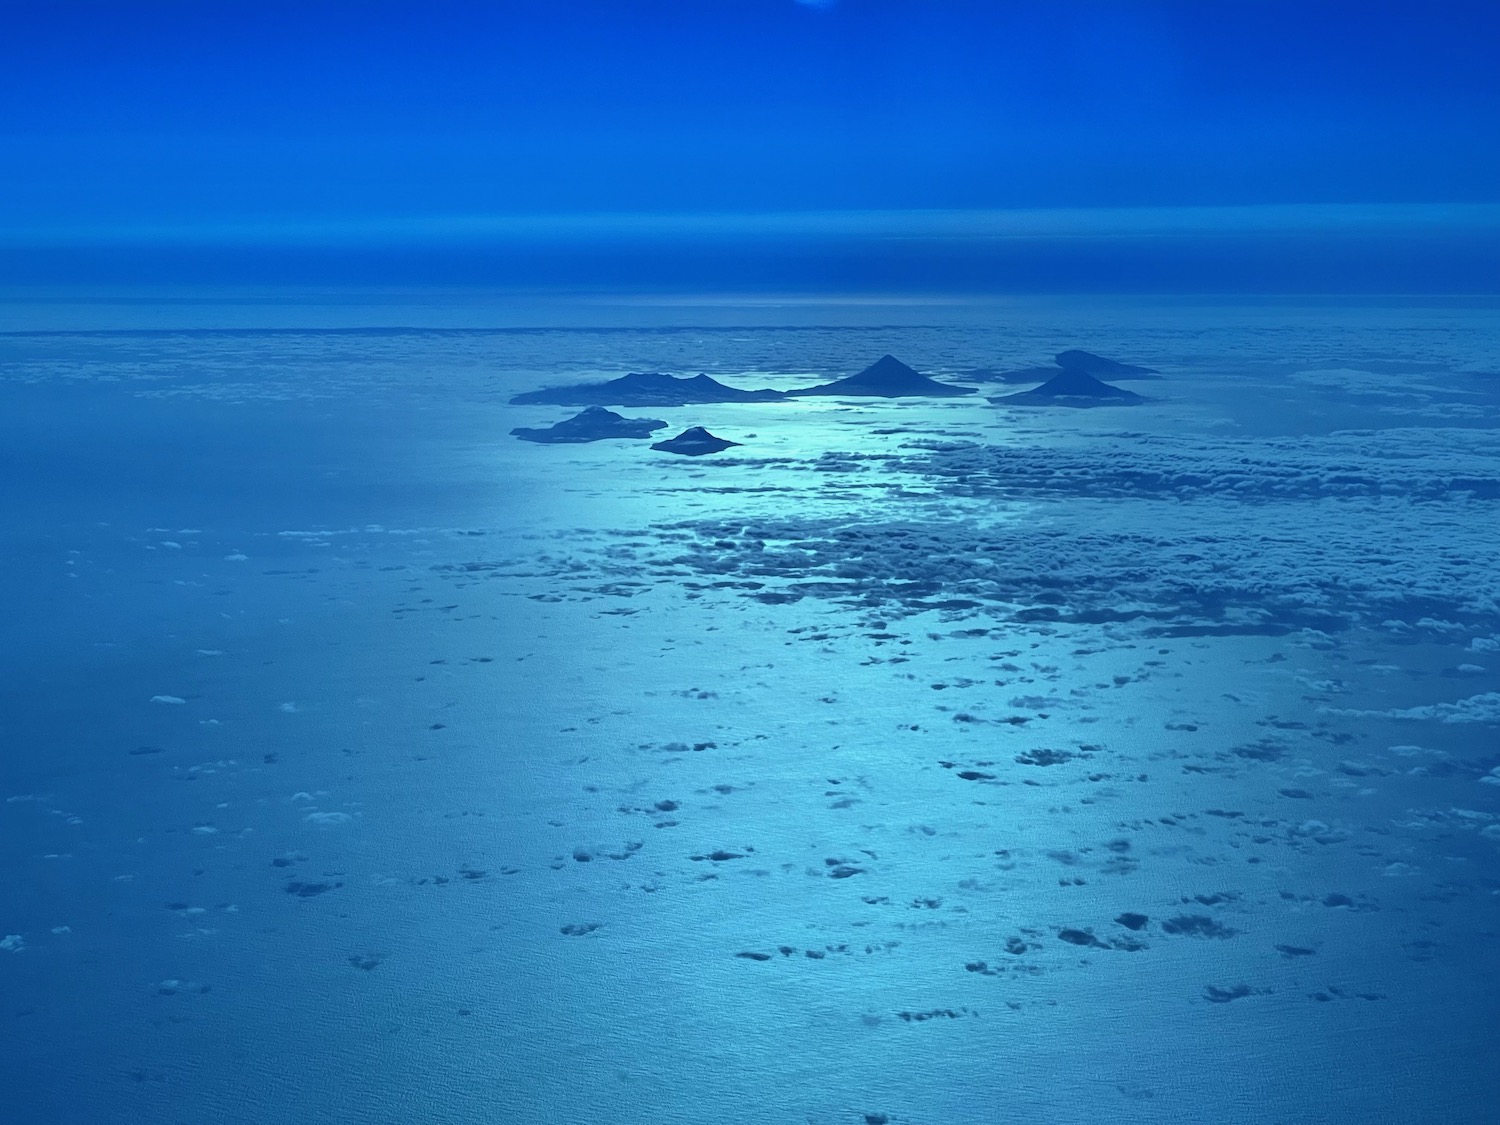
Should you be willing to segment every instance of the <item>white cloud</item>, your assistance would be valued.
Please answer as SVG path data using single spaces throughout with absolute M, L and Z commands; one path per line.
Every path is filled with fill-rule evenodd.
M 1363 717 L 1408 720 L 1433 720 L 1448 724 L 1464 724 L 1479 723 L 1500 724 L 1500 692 L 1487 692 L 1455 701 L 1407 708 L 1376 710 L 1321 708 L 1324 713 Z

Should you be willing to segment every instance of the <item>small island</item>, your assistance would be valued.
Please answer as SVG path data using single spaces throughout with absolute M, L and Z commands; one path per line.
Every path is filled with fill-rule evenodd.
M 519 427 L 510 430 L 511 434 L 523 440 L 544 444 L 574 444 L 610 439 L 638 439 L 650 437 L 654 431 L 667 427 L 668 423 L 658 419 L 626 418 L 601 406 L 589 406 L 576 415 L 544 429 Z
M 1162 376 L 1154 369 L 1120 362 L 1079 349 L 1071 349 L 1058 353 L 1054 358 L 1054 366 L 1035 366 L 994 373 L 984 372 L 983 369 L 969 373 L 971 378 L 1015 384 L 1020 383 L 1045 382 L 1064 371 L 1081 373 L 1102 380 L 1131 380 L 1158 379 Z
M 850 397 L 951 397 L 975 393 L 974 388 L 960 387 L 940 382 L 921 374 L 888 353 L 857 374 L 829 383 L 788 392 L 793 397 L 829 396 Z
M 613 406 L 661 407 L 705 404 L 779 401 L 787 397 L 783 392 L 769 389 L 744 390 L 727 386 L 706 375 L 680 377 L 659 373 L 632 373 L 603 383 L 548 388 L 519 394 L 510 399 L 510 405 Z
M 687 456 L 700 456 L 716 453 L 741 444 L 718 437 L 701 426 L 693 426 L 673 438 L 652 444 L 651 449 Z
M 1135 405 L 1145 401 L 1144 397 L 1134 392 L 1105 383 L 1091 375 L 1078 370 L 1064 370 L 1032 390 L 988 399 L 991 404 L 1010 406 L 1058 406 L 1078 408 L 1105 406 Z

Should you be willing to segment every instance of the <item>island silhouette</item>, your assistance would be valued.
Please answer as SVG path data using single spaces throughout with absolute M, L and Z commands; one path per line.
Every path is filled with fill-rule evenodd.
M 794 397 L 830 396 L 851 397 L 907 397 L 934 396 L 951 397 L 975 393 L 973 388 L 955 386 L 940 382 L 923 375 L 891 355 L 887 354 L 856 374 L 828 383 L 787 392 Z
M 650 437 L 654 431 L 665 428 L 668 424 L 665 420 L 644 418 L 627 418 L 600 406 L 589 406 L 576 415 L 543 429 L 519 427 L 510 430 L 511 434 L 523 440 L 545 444 L 560 444 L 583 443 L 609 439 L 637 439 Z
M 784 392 L 769 389 L 744 390 L 727 386 L 704 374 L 691 377 L 680 377 L 653 372 L 649 373 L 632 373 L 603 383 L 585 384 L 543 389 L 519 394 L 510 399 L 510 405 L 613 406 L 675 406 L 720 403 L 736 403 L 778 401 L 786 397 Z

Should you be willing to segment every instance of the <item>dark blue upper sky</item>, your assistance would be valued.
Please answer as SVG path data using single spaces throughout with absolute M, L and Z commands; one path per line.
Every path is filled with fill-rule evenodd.
M 173 228 L 177 237 L 223 237 L 222 229 L 349 224 L 574 212 L 743 213 L 852 210 L 1171 207 L 1200 205 L 1500 203 L 1500 3 L 1157 0 L 494 0 L 483 2 L 74 2 L 0 3 L 0 240 L 65 241 L 116 228 Z

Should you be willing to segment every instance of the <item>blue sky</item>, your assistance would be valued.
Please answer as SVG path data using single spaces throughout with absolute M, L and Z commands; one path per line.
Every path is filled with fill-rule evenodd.
M 720 231 L 769 215 L 863 212 L 884 232 L 907 230 L 904 212 L 1071 212 L 1136 216 L 1187 207 L 1227 216 L 1295 205 L 1339 228 L 1340 207 L 1386 205 L 1408 252 L 1413 224 L 1430 233 L 1449 205 L 1500 204 L 1500 82 L 1492 59 L 1500 37 L 1500 4 L 1204 0 L 969 0 L 584 0 L 405 3 L 69 2 L 0 3 L 0 280 L 123 270 L 117 246 L 129 243 L 142 271 L 192 274 L 188 244 L 253 246 L 237 267 L 257 276 L 304 268 L 271 250 L 339 242 L 347 272 L 351 239 L 404 252 L 379 259 L 392 274 L 442 274 L 432 230 L 468 229 L 491 246 L 518 216 L 716 216 Z M 1494 221 L 1470 206 L 1437 240 L 1447 257 L 1494 235 Z M 1265 242 L 1264 223 L 1227 218 L 1222 237 Z M 1482 261 L 1456 262 L 1458 288 L 1484 287 Z M 483 280 L 483 263 L 449 266 L 456 280 Z

